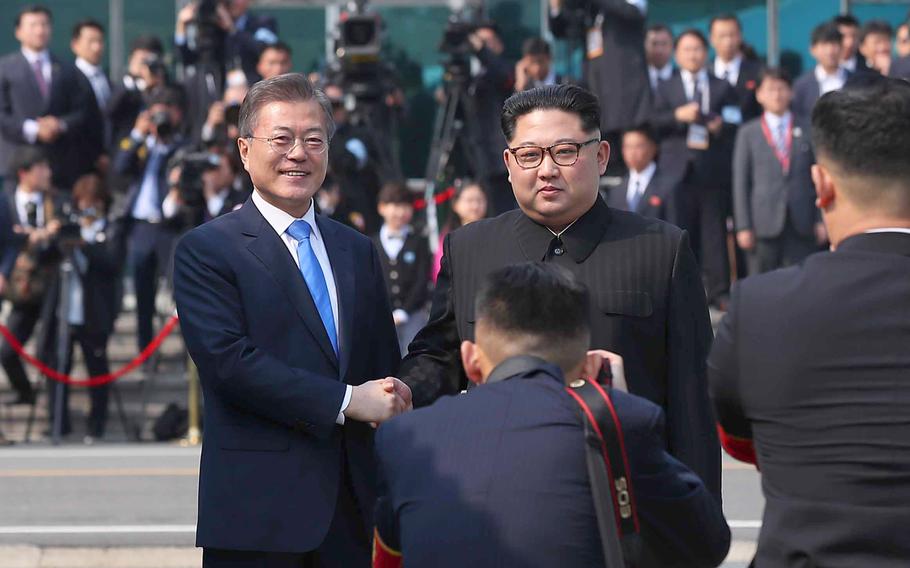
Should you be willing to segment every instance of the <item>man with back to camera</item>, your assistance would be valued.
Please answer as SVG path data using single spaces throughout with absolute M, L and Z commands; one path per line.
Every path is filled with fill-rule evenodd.
M 382 562 L 399 558 L 407 566 L 458 567 L 471 566 L 548 567 L 605 565 L 586 464 L 583 427 L 576 403 L 564 389 L 567 382 L 596 375 L 603 357 L 618 359 L 605 351 L 586 354 L 590 340 L 590 296 L 585 286 L 562 267 L 540 262 L 511 265 L 492 272 L 485 279 L 475 301 L 476 340 L 461 343 L 461 359 L 471 382 L 481 385 L 462 396 L 445 397 L 432 406 L 401 416 L 381 426 L 377 434 L 377 452 L 385 491 L 378 501 L 374 566 L 393 566 Z M 730 536 L 720 506 L 695 475 L 663 449 L 663 415 L 659 407 L 641 398 L 613 389 L 611 394 L 628 452 L 632 486 L 643 538 L 642 566 L 717 566 L 727 553 Z
M 197 545 L 204 548 L 202 566 L 218 568 L 368 567 L 375 478 L 371 423 L 381 422 L 410 408 L 410 390 L 401 382 L 388 376 L 398 368 L 400 354 L 378 256 L 369 238 L 314 212 L 313 197 L 325 179 L 328 144 L 334 129 L 329 100 L 300 74 L 285 74 L 253 85 L 240 110 L 239 153 L 256 189 L 253 195 L 241 208 L 194 229 L 181 239 L 175 255 L 175 297 L 188 350 L 198 366 L 205 402 L 206 431 L 200 473 Z
M 442 395 L 456 393 L 468 385 L 458 353 L 461 341 L 474 339 L 475 318 L 473 300 L 485 275 L 503 265 L 525 261 L 548 261 L 567 268 L 593 291 L 591 348 L 608 350 L 624 357 L 630 391 L 662 406 L 667 415 L 667 446 L 671 454 L 695 471 L 714 495 L 720 499 L 720 458 L 716 432 L 706 389 L 704 364 L 712 337 L 703 289 L 686 232 L 660 221 L 609 208 L 599 196 L 599 182 L 610 156 L 610 145 L 600 140 L 599 101 L 588 91 L 575 85 L 558 85 L 519 92 L 508 99 L 502 113 L 502 129 L 509 148 L 502 153 L 520 210 L 471 224 L 447 235 L 428 325 L 416 336 L 402 365 L 402 379 L 412 387 L 417 405 L 426 405 Z
M 905 528 L 910 524 L 910 459 L 910 436 L 910 350 L 910 168 L 910 85 L 899 79 L 874 78 L 869 86 L 854 86 L 822 96 L 812 115 L 812 135 L 817 161 L 812 173 L 818 201 L 833 250 L 812 255 L 800 265 L 752 277 L 738 283 L 731 298 L 730 310 L 720 326 L 709 361 L 710 386 L 726 448 L 733 456 L 760 465 L 766 502 L 755 567 L 851 566 L 902 567 L 910 564 L 910 541 Z

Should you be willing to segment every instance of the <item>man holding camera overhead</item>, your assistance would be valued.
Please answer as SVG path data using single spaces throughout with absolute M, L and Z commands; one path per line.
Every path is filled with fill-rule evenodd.
M 137 306 L 138 328 L 138 347 L 140 351 L 152 340 L 155 299 L 158 277 L 170 263 L 174 232 L 164 221 L 162 204 L 167 194 L 166 174 L 168 162 L 183 141 L 178 129 L 183 117 L 183 96 L 177 88 L 161 87 L 149 98 L 147 109 L 139 113 L 129 136 L 122 139 L 112 161 L 112 172 L 129 180 L 126 192 L 125 207 L 128 264 L 133 267 L 133 276 Z

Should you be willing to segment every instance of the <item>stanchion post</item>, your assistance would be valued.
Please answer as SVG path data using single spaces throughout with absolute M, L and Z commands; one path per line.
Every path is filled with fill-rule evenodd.
M 188 397 L 188 432 L 185 440 L 185 444 L 194 446 L 201 443 L 201 437 L 200 418 L 201 414 L 200 399 L 199 377 L 197 368 L 191 357 L 187 355 Z

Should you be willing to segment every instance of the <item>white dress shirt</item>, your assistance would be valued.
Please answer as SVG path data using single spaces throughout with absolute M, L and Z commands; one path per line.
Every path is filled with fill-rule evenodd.
M 411 226 L 404 226 L 399 233 L 400 237 L 393 237 L 387 225 L 383 224 L 379 233 L 381 243 L 386 254 L 391 259 L 396 259 L 404 245 L 405 240 L 411 231 Z
M 847 72 L 843 67 L 839 67 L 836 72 L 832 74 L 828 74 L 821 65 L 817 65 L 815 69 L 815 76 L 819 86 L 819 92 L 820 96 L 832 91 L 838 90 L 842 88 L 846 82 L 847 76 Z
M 886 227 L 884 228 L 872 229 L 864 232 L 868 234 L 886 233 L 893 232 L 897 233 L 910 234 L 910 228 L 896 227 Z
M 776 137 L 781 130 L 781 125 L 786 133 L 791 121 L 791 111 L 786 111 L 783 115 L 779 115 L 765 111 L 763 116 L 768 125 L 768 127 L 774 137 Z
M 92 64 L 81 58 L 76 58 L 75 63 L 76 67 L 86 76 L 92 88 L 99 107 L 103 112 L 105 108 L 110 97 L 110 87 L 103 71 L 100 67 Z
M 139 191 L 131 211 L 131 216 L 135 219 L 155 223 L 160 222 L 163 214 L 161 206 L 163 199 L 161 193 L 165 191 L 165 198 L 168 187 L 161 187 L 161 179 L 159 175 L 163 163 L 171 147 L 162 143 L 152 136 L 145 138 L 145 144 L 148 150 L 148 156 L 143 171 Z M 142 140 L 142 136 L 134 130 L 130 136 L 136 141 Z
M 855 73 L 857 66 L 858 58 L 861 56 L 857 53 L 851 58 L 847 60 L 841 62 L 840 66 L 850 72 Z
M 331 303 L 336 336 L 340 338 L 338 301 L 334 275 L 323 238 L 316 222 L 314 202 L 312 200 L 306 214 L 301 219 L 307 222 L 312 229 L 309 240 L 315 256 L 319 263 L 324 275 Z M 288 234 L 287 230 L 293 222 L 299 220 L 288 213 L 267 202 L 256 188 L 252 195 L 252 201 L 264 218 L 283 241 L 299 271 L 300 265 L 297 251 L 298 241 Z M 350 402 L 352 390 L 352 385 L 347 385 L 346 392 L 336 420 L 337 424 L 344 424 L 344 411 Z
M 636 201 L 640 201 L 641 197 L 650 183 L 656 171 L 656 163 L 652 161 L 649 165 L 645 167 L 642 171 L 638 172 L 633 169 L 629 168 L 629 181 L 627 189 L 627 203 L 636 197 Z
M 708 110 L 710 98 L 710 91 L 708 75 L 706 69 L 703 68 L 694 75 L 690 72 L 686 70 L 681 70 L 681 76 L 688 101 L 698 102 L 700 104 L 702 111 L 706 113 Z M 702 93 L 702 101 L 693 101 L 696 87 L 696 82 Z
M 37 228 L 44 228 L 45 221 L 44 217 L 43 194 L 39 192 L 34 192 L 30 193 L 25 191 L 20 187 L 15 190 L 15 202 L 20 222 L 14 224 L 19 224 L 23 226 L 27 226 L 27 212 L 26 205 L 30 202 L 36 204 L 36 220 Z
M 716 77 L 723 79 L 725 78 L 725 71 L 726 73 L 726 79 L 730 84 L 732 86 L 736 86 L 737 83 L 742 61 L 742 55 L 738 55 L 733 60 L 726 62 L 722 61 L 719 57 L 714 60 L 714 73 Z
M 33 73 L 34 66 L 36 61 L 40 61 L 43 76 L 49 92 L 51 88 L 52 70 L 49 52 L 45 50 L 41 52 L 36 52 L 22 46 L 21 51 L 28 63 L 30 71 Z M 38 125 L 36 119 L 25 119 L 23 123 L 22 130 L 23 136 L 29 144 L 33 144 L 37 141 Z
M 668 62 L 666 65 L 659 69 L 650 65 L 648 67 L 649 80 L 651 85 L 652 90 L 656 90 L 657 87 L 660 81 L 666 81 L 672 76 L 673 68 L 672 63 Z

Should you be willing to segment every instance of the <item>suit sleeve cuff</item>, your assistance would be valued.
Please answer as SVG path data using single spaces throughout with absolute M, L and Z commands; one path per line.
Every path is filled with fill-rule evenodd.
M 25 119 L 23 123 L 22 130 L 23 136 L 29 144 L 33 144 L 37 141 L 38 128 L 38 124 L 36 120 L 32 119 Z
M 353 387 L 347 384 L 345 394 L 338 415 L 336 419 L 336 423 L 340 425 L 344 425 L 345 421 L 344 411 L 346 410 L 349 405 L 352 395 L 352 391 Z

